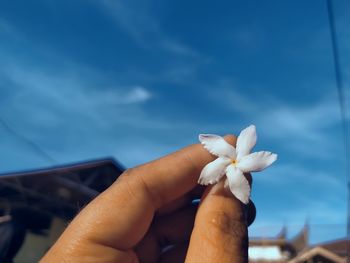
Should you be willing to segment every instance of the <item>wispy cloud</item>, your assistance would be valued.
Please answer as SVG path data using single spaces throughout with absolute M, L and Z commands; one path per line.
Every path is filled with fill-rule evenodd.
M 257 176 L 255 181 L 267 184 L 272 184 L 281 186 L 292 185 L 297 185 L 302 182 L 311 186 L 323 187 L 325 186 L 332 187 L 336 192 L 343 187 L 343 183 L 344 177 L 330 169 L 325 170 L 321 167 L 314 167 L 306 166 L 300 163 L 294 162 L 290 162 L 281 164 L 277 163 L 266 172 L 266 176 Z
M 7 83 L 2 90 L 3 95 L 0 99 L 1 117 L 24 136 L 41 146 L 44 150 L 60 163 L 101 157 L 111 155 L 118 159 L 126 166 L 133 166 L 163 155 L 178 148 L 181 137 L 168 143 L 166 134 L 180 133 L 197 129 L 196 122 L 189 120 L 172 120 L 164 118 L 164 114 L 151 114 L 146 107 L 157 97 L 156 91 L 138 82 L 128 81 L 128 85 L 119 83 L 117 79 L 110 79 L 110 75 L 61 58 L 55 57 L 54 63 L 42 65 L 34 63 L 29 63 L 19 56 L 15 55 L 11 56 L 2 54 L 4 59 L 0 61 L 1 70 L 1 79 Z M 52 164 L 33 154 L 30 149 L 0 127 L 2 138 L 7 138 L 8 142 L 3 149 L 9 152 L 1 159 L 1 171 L 38 167 Z M 26 158 L 27 155 L 33 155 L 34 158 Z
M 144 125 L 157 130 L 157 120 L 151 119 L 143 109 L 144 105 L 152 101 L 154 94 L 151 90 L 139 83 L 122 84 L 115 80 L 108 79 L 108 75 L 101 76 L 101 72 L 70 62 L 63 58 L 55 58 L 55 63 L 42 65 L 43 64 L 30 63 L 20 56 L 15 54 L 9 55 L 2 51 L 0 65 L 2 69 L 0 76 L 4 84 L 2 88 L 2 95 L 0 99 L 1 117 L 14 129 L 30 140 L 39 145 L 58 162 L 69 162 L 100 157 L 112 154 L 126 165 L 134 165 L 141 159 L 148 160 L 147 156 L 139 156 L 135 155 L 132 159 L 128 157 L 127 152 L 137 152 L 138 147 L 142 147 L 143 142 L 138 145 L 130 143 L 129 139 L 122 138 L 118 135 L 136 134 L 129 131 L 145 129 Z M 2 153 L 8 151 L 1 159 L 1 171 L 19 169 L 39 167 L 43 165 L 52 165 L 43 158 L 37 155 L 29 148 L 6 130 L 0 127 L 1 138 L 6 138 L 7 143 L 2 145 Z M 144 142 L 148 140 L 150 145 L 151 139 L 144 138 Z M 124 140 L 129 142 L 123 144 Z M 154 144 L 154 149 L 158 147 Z
M 284 101 L 264 92 L 248 96 L 240 86 L 235 81 L 227 79 L 215 85 L 215 89 L 206 89 L 208 98 L 216 105 L 220 105 L 223 109 L 236 115 L 243 121 L 250 122 L 256 124 L 262 137 L 279 142 L 280 146 L 285 146 L 285 150 L 310 157 L 313 156 L 317 158 L 331 158 L 336 149 L 342 149 L 339 141 L 337 146 L 333 139 L 329 138 L 329 132 L 333 130 L 333 132 L 337 131 L 341 137 L 340 126 L 340 111 L 336 93 L 331 89 L 326 95 L 320 95 L 308 104 L 297 104 Z
M 40 121 L 44 120 L 39 116 L 47 116 L 48 119 L 54 119 L 53 114 L 75 114 L 95 119 L 96 123 L 104 119 L 103 114 L 109 110 L 113 112 L 120 110 L 124 110 L 124 107 L 132 107 L 137 109 L 137 104 L 146 102 L 152 98 L 151 92 L 144 87 L 136 84 L 129 86 L 115 84 L 115 87 L 101 88 L 98 83 L 93 83 L 93 80 L 86 78 L 82 79 L 74 74 L 68 74 L 70 70 L 64 71 L 55 70 L 55 74 L 41 69 L 28 68 L 19 66 L 13 66 L 5 69 L 3 73 L 7 72 L 6 78 L 17 86 L 17 90 L 13 92 L 11 97 L 4 101 L 2 106 L 6 105 L 11 108 L 23 113 L 27 113 L 32 112 L 32 115 L 37 117 L 31 121 Z
M 152 96 L 152 94 L 142 86 L 135 86 L 137 87 L 133 87 L 124 97 L 124 100 L 123 98 L 124 103 L 136 103 L 148 101 Z
M 271 107 L 268 111 L 263 113 L 259 118 L 259 123 L 274 123 L 274 129 L 270 129 L 268 134 L 271 136 L 279 138 L 279 137 L 302 136 L 304 140 L 316 141 L 320 142 L 324 137 L 323 131 L 327 128 L 331 127 L 335 124 L 339 124 L 340 120 L 339 107 L 335 98 L 334 92 L 331 97 L 329 93 L 327 99 L 320 98 L 312 102 L 308 105 L 290 105 L 284 101 Z
M 159 23 L 151 13 L 150 7 L 150 2 L 144 0 L 140 1 L 128 0 L 129 1 L 122 0 L 118 1 L 108 0 L 104 0 L 97 3 L 95 3 L 101 7 L 116 21 L 118 26 L 120 27 L 143 47 L 150 48 L 160 48 L 178 55 L 194 57 L 202 57 L 198 52 L 187 45 L 166 34 L 162 29 Z
M 160 29 L 158 24 L 150 14 L 149 6 L 148 1 L 120 1 L 104 0 L 97 3 L 117 21 L 118 25 L 125 29 L 132 37 L 141 42 L 148 38 L 154 38 L 158 33 Z
M 176 54 L 191 57 L 196 57 L 198 58 L 202 56 L 201 54 L 200 54 L 196 51 L 188 46 L 187 46 L 184 44 L 174 40 L 175 39 L 168 38 L 164 36 L 163 35 L 163 39 L 160 42 L 160 46 L 164 48 L 164 49 L 172 52 Z

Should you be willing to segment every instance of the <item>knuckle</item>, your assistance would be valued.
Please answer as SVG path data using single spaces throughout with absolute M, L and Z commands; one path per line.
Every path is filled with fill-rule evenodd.
M 119 184 L 123 182 L 131 180 L 131 179 L 135 173 L 135 168 L 129 168 L 125 170 L 117 179 L 114 183 L 115 184 Z
M 188 151 L 182 151 L 182 157 L 184 162 L 190 164 L 190 166 L 194 173 L 199 173 L 203 167 L 200 165 L 198 163 Z
M 157 196 L 154 192 L 149 186 L 145 180 L 143 175 L 139 168 L 135 167 L 136 168 L 130 168 L 123 172 L 123 173 L 118 179 L 115 183 L 120 183 L 126 187 L 128 193 L 132 198 L 137 199 L 137 197 L 141 198 L 142 195 L 142 199 L 147 200 L 156 207 L 160 206 L 160 204 L 162 200 L 162 198 L 157 198 Z
M 135 168 L 129 168 L 125 170 L 120 177 L 126 177 L 132 175 L 134 172 Z

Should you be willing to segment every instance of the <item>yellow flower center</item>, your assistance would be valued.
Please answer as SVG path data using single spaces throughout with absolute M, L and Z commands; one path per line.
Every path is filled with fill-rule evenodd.
M 235 159 L 231 161 L 234 166 L 237 165 L 238 161 Z

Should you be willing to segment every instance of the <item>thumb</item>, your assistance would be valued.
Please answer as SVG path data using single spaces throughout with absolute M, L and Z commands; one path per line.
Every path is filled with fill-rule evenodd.
M 198 209 L 188 251 L 186 258 L 186 263 L 199 262 L 205 263 L 209 262 L 213 263 L 218 262 L 222 263 L 229 262 L 248 262 L 248 233 L 245 212 L 245 206 L 237 199 L 236 199 L 228 189 L 224 187 L 224 180 L 221 180 L 220 182 L 208 189 Z

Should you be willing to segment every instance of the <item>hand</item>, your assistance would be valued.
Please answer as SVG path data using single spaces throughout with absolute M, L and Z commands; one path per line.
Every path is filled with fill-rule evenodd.
M 177 152 L 141 166 L 127 170 L 115 183 L 102 193 L 77 215 L 56 243 L 43 258 L 41 262 L 138 262 L 185 262 L 208 262 L 248 262 L 248 244 L 247 227 L 245 215 L 245 206 L 223 187 L 223 182 L 206 188 L 198 186 L 197 182 L 200 172 L 204 166 L 215 158 L 206 151 L 199 143 L 185 148 Z M 197 209 L 191 202 L 195 196 L 201 199 L 201 204 Z M 231 135 L 224 138 L 231 144 L 235 144 L 236 138 Z M 169 245 L 174 245 L 165 251 L 163 247 Z

